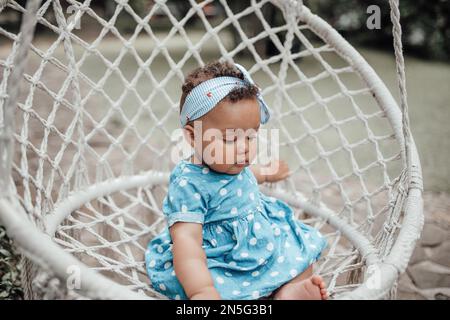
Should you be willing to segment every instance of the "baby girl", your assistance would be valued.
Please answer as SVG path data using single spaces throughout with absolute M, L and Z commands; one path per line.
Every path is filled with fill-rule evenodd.
M 168 227 L 149 242 L 145 257 L 146 268 L 154 289 L 171 299 L 327 299 L 328 295 L 322 277 L 313 274 L 313 264 L 327 245 L 325 238 L 318 231 L 295 218 L 292 209 L 283 201 L 267 196 L 259 191 L 258 183 L 280 181 L 290 174 L 284 161 L 273 161 L 269 166 L 251 165 L 256 156 L 256 138 L 260 124 L 266 123 L 271 115 L 257 87 L 243 66 L 227 62 L 212 62 L 191 72 L 187 77 L 182 88 L 180 120 L 185 137 L 192 147 L 192 155 L 180 161 L 171 172 L 167 195 L 163 202 L 163 212 L 167 220 Z

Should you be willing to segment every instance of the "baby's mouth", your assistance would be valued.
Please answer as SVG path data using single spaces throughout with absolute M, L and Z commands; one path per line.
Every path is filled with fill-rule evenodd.
M 250 162 L 246 161 L 241 163 L 236 163 L 235 166 L 237 167 L 241 167 L 239 168 L 244 167 L 249 165 L 249 163 Z

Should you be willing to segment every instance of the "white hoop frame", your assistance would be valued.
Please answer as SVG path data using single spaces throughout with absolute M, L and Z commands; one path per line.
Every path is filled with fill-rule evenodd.
M 367 279 L 358 287 L 352 291 L 335 296 L 339 299 L 379 299 L 387 294 L 399 276 L 406 268 L 423 225 L 422 174 L 418 155 L 413 139 L 405 141 L 403 131 L 402 112 L 389 91 L 376 73 L 358 52 L 335 30 L 326 22 L 319 17 L 311 13 L 309 9 L 303 6 L 299 13 L 299 19 L 310 27 L 315 33 L 336 50 L 338 54 L 352 65 L 371 90 L 380 107 L 385 113 L 394 131 L 396 138 L 402 149 L 402 160 L 409 165 L 406 169 L 411 179 L 407 193 L 407 197 L 404 209 L 403 226 L 388 256 L 382 262 L 376 253 L 376 249 L 366 237 L 327 208 L 313 206 L 299 193 L 287 194 L 275 189 L 264 188 L 264 191 L 327 221 L 333 227 L 340 230 L 356 247 L 365 261 L 366 266 L 377 266 L 383 276 L 381 284 L 378 288 L 370 288 L 367 283 Z M 75 265 L 81 269 L 81 286 L 80 293 L 91 298 L 122 299 L 153 299 L 122 286 L 94 271 L 58 246 L 51 238 L 63 220 L 75 210 L 87 202 L 114 192 L 142 186 L 149 186 L 168 183 L 167 173 L 152 171 L 140 175 L 126 176 L 92 185 L 85 190 L 73 193 L 55 206 L 55 211 L 45 218 L 45 234 L 31 223 L 22 207 L 12 194 L 0 198 L 0 219 L 8 233 L 25 255 L 42 267 L 49 269 L 60 279 L 68 280 L 67 268 Z M 405 143 L 409 143 L 411 160 L 406 161 Z M 20 51 L 28 50 L 29 42 L 25 40 Z M 9 101 L 9 106 L 13 106 L 16 101 Z

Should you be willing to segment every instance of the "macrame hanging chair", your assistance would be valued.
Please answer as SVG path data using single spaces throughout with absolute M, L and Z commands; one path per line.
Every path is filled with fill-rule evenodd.
M 398 0 L 390 0 L 397 74 L 401 100 L 399 106 L 371 66 L 338 32 L 299 1 L 252 1 L 248 7 L 235 8 L 225 0 L 185 1 L 190 5 L 180 17 L 166 0 L 154 0 L 144 15 L 137 14 L 130 1 L 116 0 L 108 16 L 97 12 L 92 1 L 26 1 L 26 9 L 15 1 L 0 0 L 0 13 L 21 15 L 20 33 L 0 26 L 0 39 L 10 51 L 0 59 L 0 222 L 23 256 L 22 281 L 26 298 L 105 299 L 166 299 L 150 286 L 143 259 L 147 243 L 167 226 L 160 206 L 167 189 L 173 147 L 180 141 L 171 134 L 178 126 L 178 102 L 183 76 L 194 68 L 218 57 L 244 64 L 261 89 L 273 115 L 265 128 L 279 128 L 280 158 L 286 159 L 293 173 L 286 181 L 261 185 L 261 192 L 285 201 L 294 209 L 296 217 L 320 229 L 327 238 L 329 246 L 318 262 L 315 272 L 323 276 L 333 299 L 374 299 L 395 297 L 397 278 L 405 270 L 423 223 L 422 182 L 419 158 L 409 129 Z M 82 29 L 87 22 L 98 26 L 99 33 L 87 41 L 83 36 L 97 29 Z M 36 42 L 34 36 L 36 27 L 50 31 L 51 35 Z M 169 31 L 157 30 L 152 21 L 157 18 L 170 25 Z M 214 17 L 209 15 L 211 4 L 217 4 L 223 12 Z M 267 11 L 282 18 L 282 23 L 267 19 Z M 187 31 L 195 17 L 197 32 Z M 119 25 L 126 15 L 128 32 Z

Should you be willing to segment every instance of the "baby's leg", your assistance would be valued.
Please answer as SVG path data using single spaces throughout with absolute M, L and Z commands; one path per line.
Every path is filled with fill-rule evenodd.
M 274 294 L 273 299 L 276 300 L 324 300 L 328 298 L 328 295 L 325 286 L 325 284 L 321 277 L 317 275 L 313 275 L 312 265 L 301 274 L 297 276 L 293 279 L 278 289 Z

